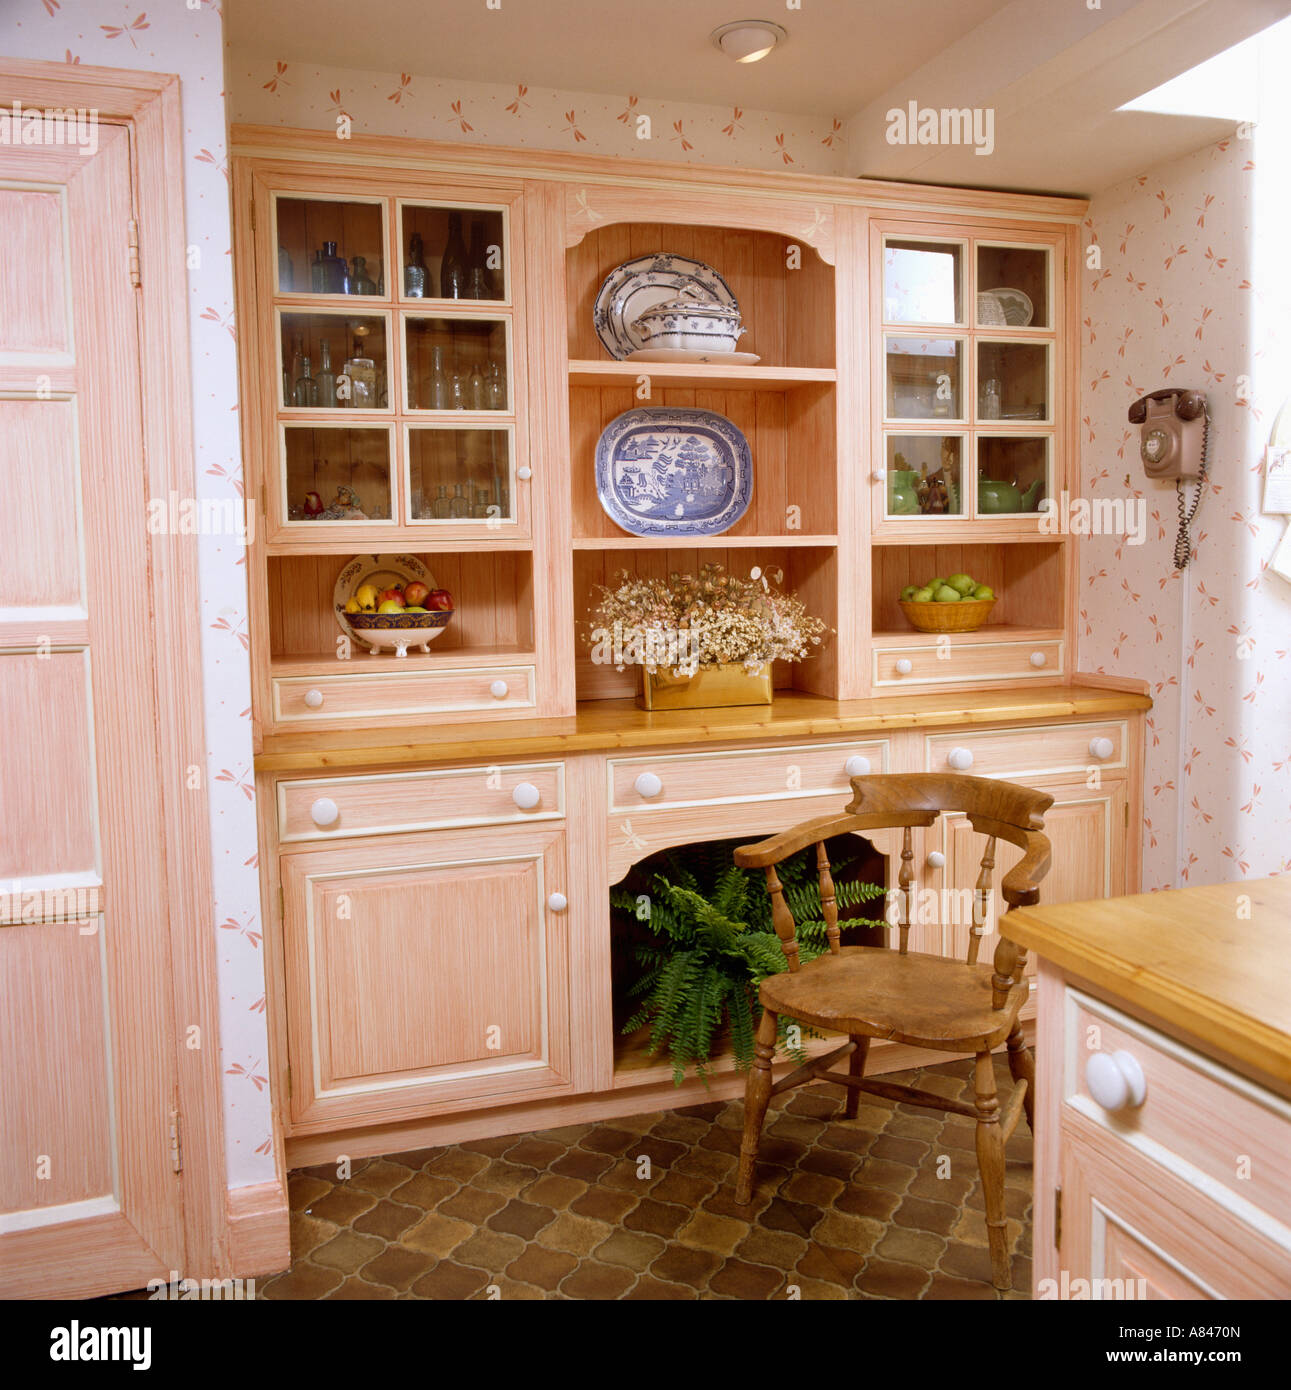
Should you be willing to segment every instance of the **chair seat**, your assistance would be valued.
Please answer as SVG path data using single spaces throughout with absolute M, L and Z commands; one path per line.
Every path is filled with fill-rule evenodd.
M 994 1048 L 1006 1040 L 1029 991 L 1026 984 L 1015 985 L 1001 1010 L 991 1008 L 993 967 L 919 953 L 902 954 L 889 948 L 844 947 L 839 955 L 826 953 L 794 972 L 784 972 L 764 979 L 759 992 L 764 1007 L 809 1024 L 853 1035 L 883 1038 L 942 1050 L 975 1051 Z

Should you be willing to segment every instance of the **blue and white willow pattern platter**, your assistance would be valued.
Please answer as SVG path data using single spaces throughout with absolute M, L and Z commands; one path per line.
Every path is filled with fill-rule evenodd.
M 596 449 L 596 480 L 598 496 L 608 516 L 625 531 L 641 537 L 715 535 L 726 531 L 744 515 L 752 499 L 753 477 L 751 453 L 745 436 L 729 419 L 707 410 L 643 406 L 618 416 L 602 432 Z
M 677 297 L 682 290 L 689 288 L 701 299 L 721 304 L 738 312 L 738 304 L 728 285 L 714 268 L 701 261 L 675 254 L 659 252 L 625 261 L 609 273 L 596 296 L 593 320 L 598 337 L 612 357 L 621 361 L 646 345 L 640 334 L 630 326 L 649 308 Z

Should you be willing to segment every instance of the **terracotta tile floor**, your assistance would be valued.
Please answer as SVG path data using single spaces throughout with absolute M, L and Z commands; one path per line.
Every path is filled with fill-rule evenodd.
M 865 1097 L 856 1122 L 842 1122 L 843 1088 L 823 1083 L 775 1098 L 764 1129 L 754 1201 L 745 1209 L 733 1204 L 732 1185 L 744 1109 L 738 1100 L 361 1160 L 343 1183 L 328 1166 L 290 1174 L 292 1268 L 258 1284 L 257 1297 L 272 1299 L 764 1299 L 796 1296 L 806 1299 L 993 1299 L 971 1120 Z M 1006 1179 L 1014 1288 L 1005 1298 L 1026 1298 L 1031 1278 L 1031 1135 L 1022 1121 L 1009 1144 Z M 925 1089 L 971 1099 L 971 1062 L 954 1062 L 901 1077 Z M 1002 1096 L 1011 1087 L 1002 1053 L 996 1059 Z

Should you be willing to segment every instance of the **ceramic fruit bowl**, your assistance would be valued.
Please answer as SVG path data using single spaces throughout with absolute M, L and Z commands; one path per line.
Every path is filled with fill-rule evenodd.
M 912 625 L 919 631 L 940 633 L 971 632 L 981 627 L 987 620 L 996 600 L 992 598 L 981 600 L 962 600 L 958 602 L 915 601 L 901 600 L 900 607 Z
M 378 613 L 368 612 L 346 613 L 345 618 L 357 638 L 368 644 L 372 655 L 383 649 L 393 649 L 398 657 L 404 657 L 411 646 L 428 653 L 430 643 L 444 631 L 453 615 L 453 610 L 438 610 L 418 613 Z

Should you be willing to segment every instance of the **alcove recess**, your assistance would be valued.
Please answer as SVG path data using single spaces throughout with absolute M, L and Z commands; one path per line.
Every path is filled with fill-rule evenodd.
M 573 545 L 578 699 L 615 698 L 633 694 L 638 676 L 590 662 L 586 620 L 597 584 L 610 584 L 621 570 L 665 577 L 671 572 L 693 573 L 710 561 L 743 576 L 758 566 L 827 623 L 831 631 L 813 659 L 774 671 L 775 686 L 837 697 L 837 457 L 834 270 L 810 247 L 777 233 L 634 221 L 594 229 L 566 253 Z M 602 430 L 620 414 L 639 407 L 682 407 L 714 411 L 733 422 L 748 440 L 753 465 L 753 498 L 744 516 L 720 536 L 642 539 L 625 532 L 606 515 L 596 491 L 596 445 Z M 731 288 L 747 331 L 736 346 L 761 358 L 756 365 L 648 363 L 613 359 L 596 334 L 593 318 L 596 295 L 610 272 L 627 260 L 658 252 L 694 257 L 713 267 Z
M 934 645 L 941 634 L 918 633 L 911 627 L 898 603 L 902 589 L 910 584 L 923 585 L 932 577 L 966 573 L 995 591 L 996 600 L 989 623 L 974 633 L 950 635 L 953 643 L 1042 635 L 1061 635 L 1064 625 L 1065 601 L 1064 583 L 1065 559 L 1063 540 L 1042 542 L 926 545 L 876 544 L 872 550 L 872 619 L 874 640 L 900 637 L 912 645 L 924 641 Z
M 484 662 L 533 660 L 532 553 L 500 550 L 417 554 L 437 586 L 448 590 L 454 598 L 454 617 L 426 655 L 412 650 L 403 660 L 386 653 L 373 656 L 356 641 L 351 659 L 382 670 L 412 669 L 413 665 L 461 668 Z M 338 639 L 342 634 L 333 610 L 334 587 L 339 574 L 353 556 L 345 555 L 275 555 L 267 558 L 271 668 L 274 676 L 338 671 Z

